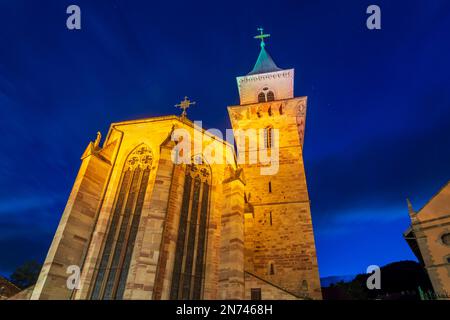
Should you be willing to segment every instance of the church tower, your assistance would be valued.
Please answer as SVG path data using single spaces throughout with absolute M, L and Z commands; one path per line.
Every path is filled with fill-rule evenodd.
M 238 131 L 245 132 L 256 129 L 260 133 L 256 144 L 247 143 L 238 156 L 248 160 L 252 153 L 260 155 L 261 150 L 268 153 L 279 152 L 276 161 L 278 168 L 277 173 L 262 175 L 260 162 L 252 164 L 247 161 L 240 165 L 243 169 L 246 181 L 245 190 L 245 223 L 244 227 L 245 249 L 245 281 L 247 298 L 255 298 L 262 293 L 263 299 L 269 297 L 265 283 L 275 286 L 299 297 L 321 299 L 321 292 L 309 200 L 303 159 L 303 150 L 307 97 L 294 97 L 294 69 L 282 69 L 277 66 L 265 48 L 264 38 L 270 37 L 259 28 L 260 35 L 254 37 L 261 40 L 261 49 L 253 70 L 244 76 L 236 77 L 240 99 L 240 105 L 227 107 L 235 136 Z

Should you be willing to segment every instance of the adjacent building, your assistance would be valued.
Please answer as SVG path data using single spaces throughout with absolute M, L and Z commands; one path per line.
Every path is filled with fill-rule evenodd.
M 450 181 L 419 210 L 415 211 L 412 206 L 408 200 L 408 209 L 411 220 L 411 225 L 404 234 L 404 237 L 419 261 L 423 264 L 427 271 L 437 298 L 444 299 L 450 299 Z

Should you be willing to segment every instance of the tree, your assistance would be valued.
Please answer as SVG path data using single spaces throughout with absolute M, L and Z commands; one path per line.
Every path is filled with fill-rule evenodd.
M 370 275 L 366 274 L 358 274 L 352 281 L 346 282 L 341 281 L 327 288 L 323 288 L 323 295 L 325 300 L 371 300 L 375 299 L 390 300 L 420 300 L 419 287 L 426 292 L 433 292 L 431 283 L 426 272 L 422 266 L 416 262 L 412 261 L 399 261 L 381 267 L 381 289 L 368 290 L 366 283 Z
M 10 281 L 20 288 L 23 289 L 27 288 L 35 284 L 38 278 L 42 265 L 37 262 L 33 260 L 32 261 L 28 261 L 16 268 L 16 270 L 12 273 L 10 277 Z

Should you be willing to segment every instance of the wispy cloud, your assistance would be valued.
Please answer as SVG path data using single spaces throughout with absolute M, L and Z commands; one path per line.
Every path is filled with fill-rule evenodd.
M 345 209 L 328 214 L 324 214 L 322 218 L 315 224 L 316 228 L 315 232 L 317 236 L 340 236 L 352 233 L 359 227 L 364 228 L 370 227 L 371 224 L 378 226 L 382 224 L 387 224 L 398 221 L 405 220 L 405 227 L 408 222 L 408 216 L 407 211 L 406 207 L 396 207 L 398 206 L 386 207 L 360 208 L 357 207 Z
M 0 199 L 0 215 L 10 215 L 19 212 L 32 210 L 37 209 L 41 209 L 50 207 L 56 204 L 60 200 L 54 197 L 44 196 L 36 196 L 32 195 L 30 196 L 13 197 Z
M 339 223 L 363 223 L 372 221 L 383 222 L 388 222 L 393 221 L 404 218 L 407 215 L 406 204 L 405 207 L 391 207 L 369 208 L 355 208 L 348 211 L 338 212 L 340 213 L 335 214 L 334 220 Z

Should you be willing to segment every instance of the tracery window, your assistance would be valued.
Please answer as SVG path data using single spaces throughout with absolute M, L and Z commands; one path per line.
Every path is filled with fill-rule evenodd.
M 274 101 L 275 99 L 273 91 L 268 91 L 267 94 L 267 101 Z
M 150 173 L 153 157 L 151 149 L 144 145 L 140 145 L 129 155 L 125 163 L 117 196 L 110 224 L 105 237 L 106 241 L 102 253 L 91 296 L 92 299 L 123 299 L 126 281 L 128 275 L 131 259 L 139 224 Z
M 211 182 L 211 174 L 209 166 L 205 164 L 193 164 L 186 167 L 186 174 L 179 223 L 172 280 L 170 297 L 171 299 L 186 300 L 199 299 L 202 297 L 206 252 L 206 241 L 207 229 L 209 198 Z

